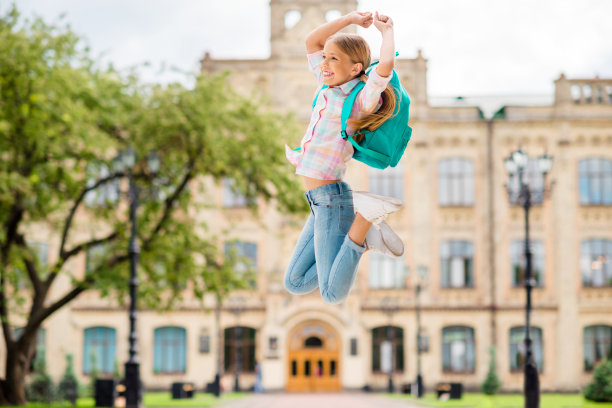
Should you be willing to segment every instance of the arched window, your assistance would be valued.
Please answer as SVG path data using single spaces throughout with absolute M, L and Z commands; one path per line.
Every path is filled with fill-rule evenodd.
M 319 348 L 323 346 L 323 343 L 321 339 L 315 336 L 311 336 L 313 337 L 309 337 L 305 340 L 304 345 L 307 348 Z
M 393 364 L 393 372 L 404 372 L 404 349 L 403 345 L 404 341 L 403 329 L 395 326 L 383 326 L 372 329 L 372 371 L 376 373 L 382 372 L 386 373 L 390 371 Z
M 255 329 L 242 326 L 236 326 L 224 329 L 224 367 L 226 372 L 234 372 L 237 368 L 242 372 L 255 372 L 255 337 L 256 333 Z M 236 363 L 238 361 L 238 367 Z
M 612 287 L 612 240 L 604 239 L 589 239 L 581 242 L 581 251 L 580 264 L 583 286 L 588 287 Z
M 584 328 L 583 336 L 584 358 L 584 367 L 585 371 L 591 371 L 600 362 L 605 358 L 612 359 L 612 326 L 606 325 L 593 325 Z
M 579 161 L 578 169 L 579 175 L 579 196 L 581 205 L 612 205 L 612 160 L 604 158 L 587 158 Z
M 511 327 L 510 334 L 510 370 L 513 372 L 522 371 L 525 364 L 526 351 L 524 342 L 525 338 L 525 326 Z M 532 341 L 532 350 L 538 371 L 543 372 L 542 328 L 532 327 L 530 329 L 530 337 Z
M 438 164 L 438 201 L 440 206 L 472 206 L 474 203 L 474 166 L 472 160 L 460 158 L 441 159 Z
M 474 329 L 466 326 L 452 326 L 443 328 L 442 333 L 442 359 L 444 372 L 459 373 L 473 373 L 475 369 L 475 356 Z
M 83 360 L 83 374 L 89 374 L 95 371 L 104 374 L 113 374 L 116 357 L 116 329 L 109 327 L 97 326 L 88 328 L 84 330 Z
M 446 241 L 441 244 L 440 254 L 441 258 L 441 286 L 444 288 L 452 288 L 473 287 L 474 283 L 473 258 L 474 254 L 473 243 L 466 241 Z
M 153 370 L 155 374 L 182 373 L 186 373 L 186 329 L 179 327 L 167 326 L 154 329 L 154 359 Z

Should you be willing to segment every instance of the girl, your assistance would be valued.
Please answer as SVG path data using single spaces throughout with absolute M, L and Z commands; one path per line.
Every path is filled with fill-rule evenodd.
M 310 70 L 314 73 L 320 85 L 328 85 L 327 89 L 322 89 L 313 109 L 308 129 L 301 143 L 301 151 L 286 150 L 288 160 L 296 166 L 296 173 L 304 176 L 305 193 L 311 212 L 299 238 L 285 275 L 284 283 L 288 291 L 294 294 L 306 294 L 318 287 L 325 302 L 335 304 L 342 302 L 347 296 L 353 284 L 361 255 L 369 248 L 395 257 L 403 254 L 403 243 L 384 221 L 387 215 L 402 208 L 399 200 L 363 192 L 352 192 L 349 185 L 342 181 L 347 163 L 353 155 L 352 144 L 340 137 L 341 124 L 340 117 L 344 100 L 359 81 L 364 81 L 365 85 L 356 98 L 346 131 L 352 134 L 361 129 L 374 130 L 394 113 L 395 94 L 389 83 L 394 65 L 395 52 L 393 22 L 388 16 L 356 11 L 318 27 L 306 37 L 306 45 Z M 366 76 L 365 71 L 370 64 L 370 50 L 365 40 L 357 35 L 336 33 L 352 23 L 366 28 L 373 24 L 380 31 L 382 38 L 379 64 Z

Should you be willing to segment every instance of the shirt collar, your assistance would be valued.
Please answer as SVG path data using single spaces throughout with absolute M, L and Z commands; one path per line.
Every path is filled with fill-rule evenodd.
M 350 93 L 355 86 L 359 83 L 361 79 L 359 77 L 351 80 L 341 85 L 337 86 L 343 93 L 348 94 Z

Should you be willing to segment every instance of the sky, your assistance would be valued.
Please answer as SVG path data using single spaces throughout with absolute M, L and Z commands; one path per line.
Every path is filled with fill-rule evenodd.
M 554 82 L 562 72 L 569 78 L 612 77 L 612 0 L 360 0 L 358 10 L 377 11 L 391 16 L 394 20 L 396 43 L 401 58 L 414 58 L 420 48 L 428 63 L 428 90 L 430 97 L 441 99 L 458 96 L 471 97 L 520 96 L 524 99 L 553 98 Z M 37 14 L 48 22 L 58 22 L 59 16 L 65 14 L 63 20 L 90 45 L 93 56 L 122 69 L 148 61 L 151 65 L 139 69 L 144 80 L 164 83 L 182 79 L 181 75 L 169 69 L 175 67 L 182 71 L 197 72 L 200 60 L 208 50 L 214 58 L 265 58 L 269 56 L 270 17 L 268 0 L 16 0 L 17 7 L 26 18 Z M 373 27 L 358 31 L 367 39 L 375 56 L 380 46 L 379 34 Z M 0 0 L 0 11 L 4 13 L 13 1 Z

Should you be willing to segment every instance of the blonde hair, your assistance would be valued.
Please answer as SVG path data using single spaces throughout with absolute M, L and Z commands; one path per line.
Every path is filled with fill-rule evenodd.
M 370 48 L 364 38 L 356 34 L 338 33 L 328 38 L 328 41 L 332 41 L 350 58 L 353 63 L 361 63 L 363 68 L 359 76 L 362 82 L 366 82 L 368 77 L 365 73 L 371 62 Z M 362 130 L 373 131 L 379 127 L 389 118 L 394 114 L 396 102 L 396 95 L 392 86 L 389 83 L 382 94 L 382 104 L 376 112 L 371 113 L 360 119 L 349 119 L 349 123 L 355 128 L 358 134 L 354 139 L 359 143 L 363 138 L 363 134 L 358 132 Z

